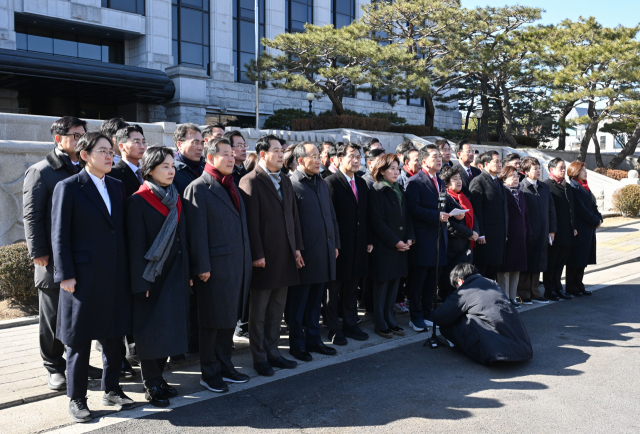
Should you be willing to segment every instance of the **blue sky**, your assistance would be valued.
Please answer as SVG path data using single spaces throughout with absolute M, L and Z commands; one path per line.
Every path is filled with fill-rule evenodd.
M 630 27 L 637 25 L 640 21 L 640 2 L 636 0 L 524 0 L 517 1 L 501 0 L 461 0 L 463 7 L 472 8 L 478 6 L 503 6 L 507 4 L 518 4 L 535 7 L 539 7 L 547 11 L 542 14 L 542 20 L 538 23 L 547 24 L 554 24 L 566 19 L 576 20 L 581 16 L 587 17 L 594 16 L 602 24 L 609 27 L 613 27 L 619 24 Z

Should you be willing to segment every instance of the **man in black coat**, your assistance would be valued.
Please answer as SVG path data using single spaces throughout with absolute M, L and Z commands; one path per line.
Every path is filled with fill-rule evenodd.
M 366 170 L 362 178 L 366 182 L 368 189 L 372 188 L 372 187 L 375 182 L 372 175 L 372 170 L 375 163 L 380 156 L 385 154 L 385 150 L 374 148 L 366 153 L 365 158 Z
M 289 338 L 290 354 L 299 360 L 306 361 L 312 360 L 311 352 L 335 356 L 336 350 L 327 346 L 322 342 L 319 322 L 322 298 L 326 283 L 336 279 L 336 259 L 340 245 L 338 225 L 327 185 L 319 176 L 320 154 L 316 146 L 312 143 L 304 142 L 294 148 L 294 153 L 298 166 L 290 178 L 294 189 L 303 241 L 306 247 L 301 253 L 305 264 L 310 264 L 298 270 L 300 284 L 290 288 L 288 302 Z
M 495 282 L 481 276 L 472 264 L 462 263 L 453 268 L 450 276 L 451 284 L 458 289 L 446 299 L 441 306 L 432 312 L 432 317 L 435 324 L 439 325 L 441 334 L 456 347 L 478 363 L 489 365 L 498 361 L 518 362 L 531 359 L 533 354 L 530 339 L 517 311 L 500 287 Z
M 51 217 L 52 199 L 55 186 L 61 181 L 70 177 L 77 173 L 79 169 L 78 160 L 75 154 L 75 147 L 79 139 L 86 131 L 86 122 L 74 117 L 66 116 L 54 122 L 50 129 L 55 142 L 55 148 L 41 161 L 30 167 L 26 172 L 23 187 L 23 216 L 25 233 L 29 254 L 35 265 L 35 285 L 38 289 L 39 299 L 39 328 L 40 350 L 44 365 L 48 372 L 47 379 L 49 388 L 53 390 L 62 390 L 66 389 L 64 346 L 55 336 L 60 289 L 58 283 L 54 282 L 53 273 L 54 266 L 51 242 Z M 92 368 L 89 374 L 94 378 L 101 378 L 101 370 Z
M 57 322 L 56 337 L 67 346 L 67 395 L 70 399 L 69 413 L 75 422 L 85 422 L 92 419 L 87 403 L 87 374 L 92 340 L 99 340 L 102 346 L 104 371 L 102 379 L 102 404 L 120 409 L 130 407 L 134 402 L 124 394 L 119 384 L 119 377 L 122 360 L 122 337 L 132 332 L 132 305 L 124 221 L 124 189 L 121 182 L 107 176 L 112 167 L 113 150 L 110 139 L 100 133 L 86 133 L 78 143 L 74 151 L 84 169 L 80 173 L 62 181 L 55 188 L 52 201 L 52 248 L 54 260 L 54 281 L 59 282 L 61 287 Z
M 483 172 L 472 180 L 470 184 L 470 198 L 480 230 L 474 254 L 475 265 L 483 276 L 496 281 L 499 268 L 504 262 L 507 238 L 508 220 L 508 213 L 506 193 L 502 182 L 498 178 L 502 168 L 500 157 L 497 151 L 488 151 L 482 154 L 480 158 L 484 168 Z
M 142 129 L 139 125 L 130 125 L 116 132 L 116 141 L 114 145 L 119 147 L 121 156 L 120 161 L 114 165 L 112 170 L 109 175 L 110 176 L 121 181 L 125 189 L 125 194 L 128 198 L 137 191 L 144 182 L 142 176 L 140 165 L 140 161 L 147 147 L 147 143 Z
M 367 237 L 367 183 L 355 174 L 360 166 L 360 145 L 348 142 L 338 149 L 337 158 L 339 171 L 325 179 L 328 185 L 339 228 L 339 235 L 341 248 L 336 267 L 336 280 L 329 283 L 327 300 L 325 304 L 324 321 L 330 330 L 329 337 L 335 345 L 347 345 L 346 337 L 358 340 L 366 340 L 370 336 L 358 327 L 357 300 L 359 280 L 367 276 L 370 246 Z M 339 302 L 342 306 L 343 319 L 341 327 L 339 319 Z
M 400 161 L 403 163 L 400 169 L 400 174 L 397 181 L 401 188 L 406 192 L 406 185 L 411 177 L 418 173 L 421 169 L 421 163 L 419 155 L 419 151 L 415 149 L 411 149 L 405 153 Z
M 550 178 L 544 181 L 549 188 L 554 203 L 557 225 L 557 229 L 552 243 L 548 248 L 548 265 L 546 270 L 543 274 L 543 282 L 545 289 L 544 297 L 557 302 L 560 299 L 571 300 L 572 296 L 564 293 L 561 281 L 562 272 L 567 262 L 569 254 L 574 243 L 577 232 L 574 220 L 575 217 L 573 191 L 566 179 L 566 163 L 560 158 L 554 158 L 548 164 Z
M 233 177 L 234 182 L 237 188 L 242 177 L 246 175 L 248 172 L 244 165 L 244 163 L 247 157 L 247 152 L 248 146 L 245 141 L 243 136 L 240 131 L 229 131 L 224 134 L 224 136 L 231 143 L 234 160 Z
M 472 148 L 471 144 L 469 144 L 467 140 L 463 139 L 458 144 L 456 149 L 458 160 L 457 164 L 460 168 L 462 187 L 461 191 L 470 199 L 470 192 L 469 187 L 472 180 L 477 176 L 481 175 L 482 171 L 472 165 L 475 158 L 475 154 Z

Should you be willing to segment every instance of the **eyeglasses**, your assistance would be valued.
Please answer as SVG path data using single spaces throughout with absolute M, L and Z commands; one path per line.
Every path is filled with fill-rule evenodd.
M 127 142 L 132 144 L 138 147 L 143 147 L 141 146 L 147 147 L 148 143 L 146 140 L 141 140 L 137 139 L 137 140 L 130 141 L 128 140 Z
M 248 149 L 249 146 L 246 144 L 237 144 L 232 146 L 233 148 Z
M 315 154 L 313 155 L 304 157 L 307 158 L 309 158 L 315 161 L 318 161 L 322 158 L 319 155 Z
M 352 155 L 345 156 L 351 160 L 360 160 L 362 158 L 360 154 L 356 154 Z
M 63 136 L 73 137 L 73 139 L 77 141 L 78 140 L 85 134 L 83 133 L 70 133 L 68 134 L 63 134 Z
M 192 139 L 191 142 L 192 145 L 199 146 L 204 146 L 205 141 L 195 140 L 197 139 Z M 188 142 L 190 141 L 185 141 L 185 143 Z
M 100 154 L 104 157 L 108 157 L 113 158 L 115 154 L 116 153 L 112 150 L 104 149 L 100 149 L 93 151 Z

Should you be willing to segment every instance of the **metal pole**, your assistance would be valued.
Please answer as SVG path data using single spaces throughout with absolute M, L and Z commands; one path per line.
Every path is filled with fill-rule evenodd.
M 255 13 L 254 17 L 255 27 L 255 55 L 256 65 L 257 65 L 259 54 L 259 10 L 258 1 L 260 0 L 255 0 Z M 260 122 L 259 119 L 259 82 L 257 79 L 255 82 L 255 99 L 256 121 L 256 129 L 259 129 Z

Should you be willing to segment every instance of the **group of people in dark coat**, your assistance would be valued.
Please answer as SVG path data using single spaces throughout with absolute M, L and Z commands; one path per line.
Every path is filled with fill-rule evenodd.
M 459 308 L 464 286 L 476 280 L 462 265 L 475 262 L 484 276 L 510 289 L 498 305 L 516 306 L 513 289 L 541 300 L 534 281 L 544 271 L 546 293 L 566 297 L 559 286 L 558 265 L 568 258 L 567 293 L 588 294 L 581 282 L 585 267 L 595 259 L 595 230 L 602 221 L 586 181 L 586 169 L 577 162 L 570 165 L 571 184 L 563 183 L 564 161 L 551 161 L 552 180 L 540 184 L 539 162 L 530 158 L 523 160 L 524 181 L 517 183 L 519 171 L 510 165 L 503 170 L 497 151 L 482 154 L 483 172 L 470 166 L 474 154 L 468 142 L 458 146 L 458 163 L 444 163 L 438 146 L 430 145 L 418 150 L 409 145 L 400 156 L 372 146 L 365 156 L 365 171 L 361 171 L 361 146 L 350 142 L 321 150 L 307 141 L 293 147 L 296 169 L 284 175 L 282 142 L 275 136 L 263 136 L 256 144 L 257 165 L 250 173 L 244 166 L 248 148 L 241 133 L 210 125 L 203 131 L 194 124 L 180 124 L 173 135 L 178 151 L 162 146 L 148 146 L 142 128 L 116 120 L 107 121 L 120 129 L 106 133 L 86 133 L 86 121 L 65 116 L 51 126 L 56 146 L 46 159 L 27 170 L 24 197 L 25 232 L 40 294 L 41 350 L 51 389 L 67 389 L 70 416 L 77 422 L 92 420 L 86 397 L 88 378 L 102 377 L 103 404 L 125 409 L 134 403 L 118 385 L 121 374 L 133 371 L 129 363 L 140 365 L 146 400 L 162 408 L 179 392 L 162 378 L 168 357 L 180 359 L 187 352 L 200 352 L 201 386 L 215 392 L 228 392 L 228 383 L 245 383 L 250 377 L 237 371 L 231 360 L 234 334 L 249 338 L 254 368 L 261 376 L 274 375 L 273 368 L 293 369 L 298 363 L 282 356 L 278 348 L 283 315 L 289 327 L 289 353 L 297 360 L 310 361 L 313 353 L 336 355 L 336 349 L 322 343 L 320 321 L 329 329 L 329 339 L 335 346 L 370 337 L 358 325 L 358 291 L 367 292 L 377 334 L 386 338 L 405 334 L 393 316 L 398 297 L 408 295 L 411 328 L 420 333 L 439 321 L 444 329 L 454 322 L 444 311 Z M 103 356 L 103 371 L 88 366 L 92 341 L 99 341 Z M 490 350 L 471 356 L 481 362 L 493 361 Z M 444 308 L 433 309 L 439 285 Z M 459 343 L 462 335 L 454 327 L 447 337 Z M 326 176 L 329 159 L 334 170 Z

